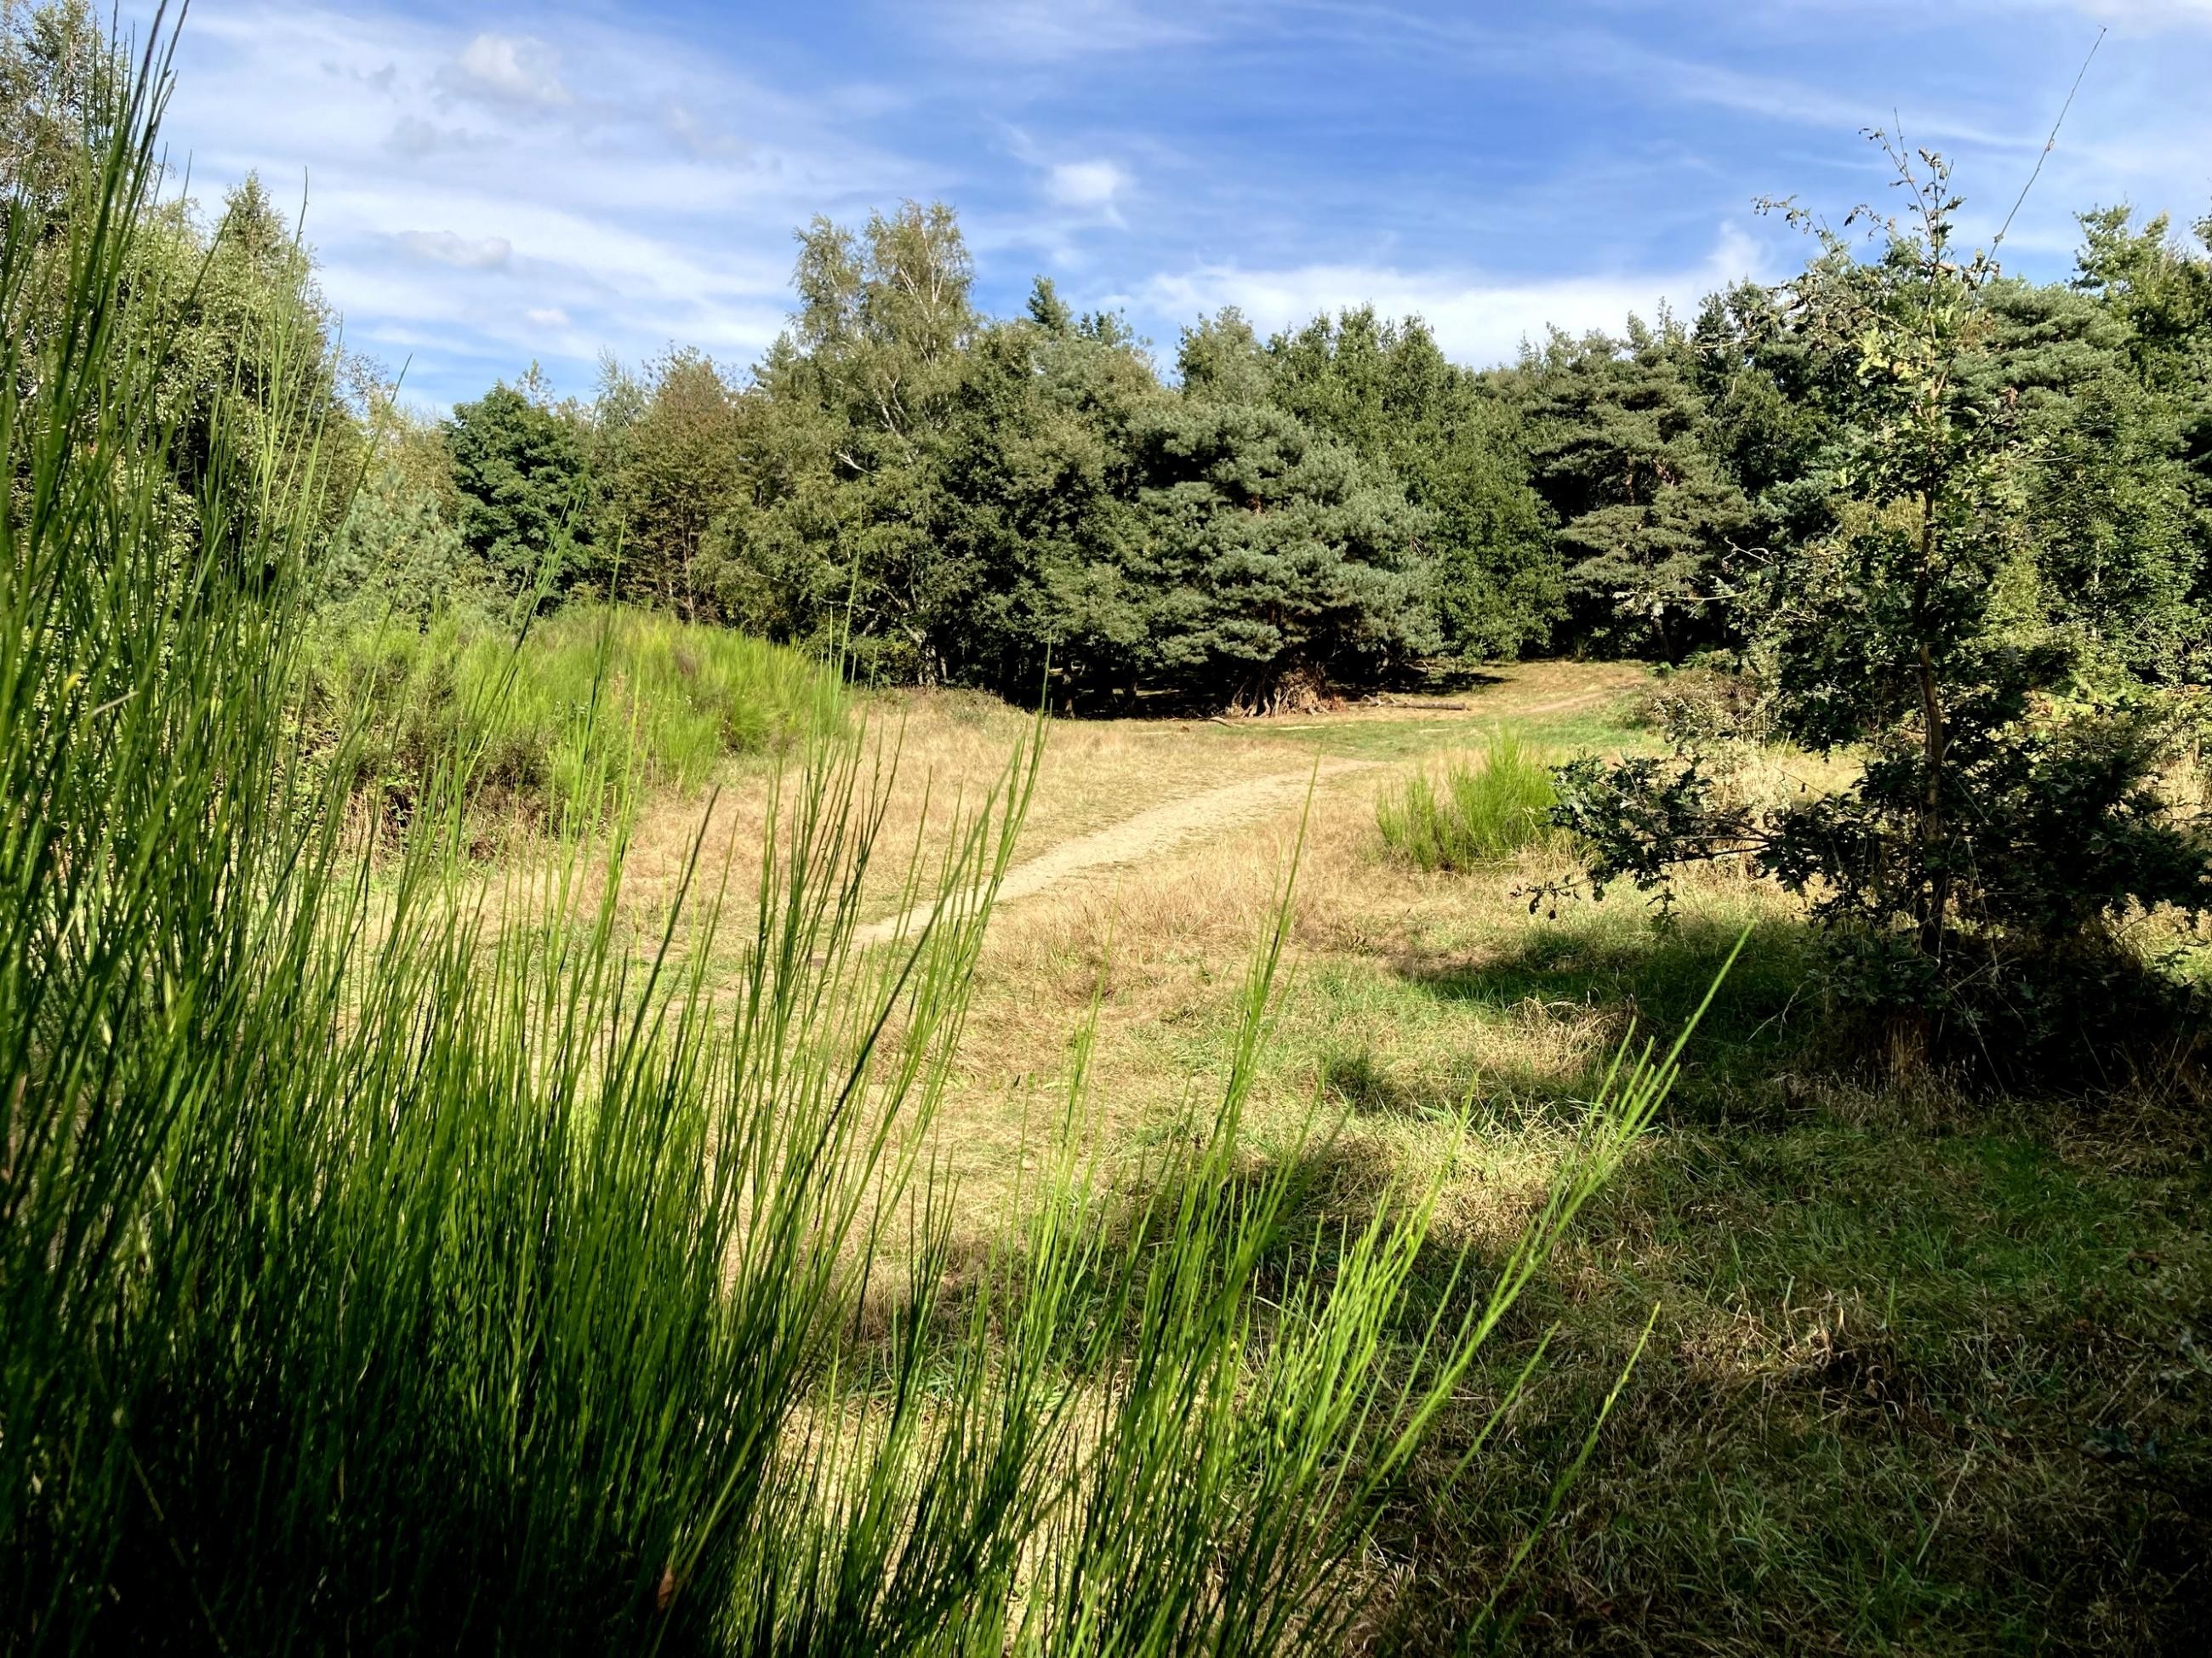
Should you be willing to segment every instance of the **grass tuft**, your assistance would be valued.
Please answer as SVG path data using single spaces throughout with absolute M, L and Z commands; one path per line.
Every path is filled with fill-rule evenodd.
M 1385 844 L 1398 856 L 1426 871 L 1467 871 L 1497 865 L 1554 835 L 1548 816 L 1556 799 L 1548 765 L 1525 747 L 1513 728 L 1501 726 L 1489 737 L 1479 765 L 1458 758 L 1446 762 L 1438 778 L 1425 768 L 1416 772 L 1377 803 L 1377 820 Z

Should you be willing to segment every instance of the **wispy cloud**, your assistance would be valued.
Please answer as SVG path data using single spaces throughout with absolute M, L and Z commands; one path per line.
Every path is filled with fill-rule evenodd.
M 1193 5 L 1151 7 L 1136 0 L 959 0 L 934 9 L 932 24 L 939 39 L 963 53 L 977 58 L 1049 63 L 1190 45 L 1206 38 L 1211 30 Z
M 447 84 L 470 92 L 529 105 L 558 107 L 573 103 L 573 95 L 559 76 L 557 53 L 545 43 L 535 37 L 478 33 L 462 51 L 451 73 L 443 77 Z
M 410 380 L 417 394 L 460 398 L 481 388 L 487 359 L 515 368 L 548 351 L 556 376 L 581 382 L 602 346 L 636 358 L 684 339 L 742 364 L 772 341 L 787 310 L 793 228 L 818 210 L 854 215 L 877 202 L 932 191 L 919 167 L 855 135 L 825 100 L 750 82 L 733 64 L 650 33 L 566 21 L 532 37 L 359 8 L 339 14 L 251 0 L 194 12 L 168 133 L 191 157 L 195 189 L 208 192 L 255 168 L 275 181 L 307 177 L 309 234 L 323 259 L 325 288 L 348 316 L 350 343 L 411 363 Z M 750 131 L 729 123 L 732 109 L 745 111 Z
M 1515 11 L 1443 0 L 957 0 L 933 6 L 703 8 L 663 0 L 587 9 L 460 0 L 438 10 L 398 1 L 198 0 L 190 18 L 167 137 L 206 197 L 258 168 L 282 194 L 307 181 L 309 229 L 351 343 L 411 364 L 410 385 L 425 398 L 465 397 L 538 356 L 561 383 L 582 389 L 603 347 L 635 360 L 681 340 L 743 363 L 771 342 L 787 311 L 793 228 L 821 212 L 848 223 L 908 197 L 955 203 L 976 253 L 981 302 L 1010 312 L 1040 266 L 1079 304 L 1126 303 L 1139 329 L 1164 341 L 1200 311 L 1237 302 L 1271 327 L 1359 301 L 1425 313 L 1455 355 L 1492 361 L 1553 320 L 1577 331 L 1698 294 L 1747 268 L 1771 276 L 1798 255 L 1775 226 L 1743 217 L 1754 192 L 1792 191 L 1832 213 L 1884 192 L 1881 164 L 1856 134 L 1900 112 L 1909 137 L 1955 151 L 1975 214 L 2010 205 L 2098 25 L 2112 30 L 2008 249 L 2045 275 L 2063 270 L 2075 209 L 2124 199 L 2191 219 L 2212 199 L 2212 117 L 2199 85 L 2210 0 L 1800 0 L 1765 9 L 1699 0 L 1658 9 L 1583 0 Z
M 402 251 L 417 258 L 463 270 L 489 270 L 507 266 L 513 252 L 512 244 L 504 237 L 467 239 L 449 231 L 407 230 L 398 233 L 392 240 Z
M 1045 182 L 1045 196 L 1055 205 L 1075 210 L 1112 213 L 1132 182 L 1129 173 L 1119 164 L 1108 159 L 1059 163 L 1049 169 Z

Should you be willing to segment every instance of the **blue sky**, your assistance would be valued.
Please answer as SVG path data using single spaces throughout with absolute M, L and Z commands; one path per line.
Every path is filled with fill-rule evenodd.
M 1208 0 L 927 0 L 860 4 L 420 5 L 362 0 L 340 9 L 253 0 L 196 0 L 186 26 L 167 137 L 203 200 L 253 168 L 287 201 L 306 191 L 308 229 L 351 345 L 406 372 L 413 398 L 443 404 L 540 361 L 560 390 L 588 392 L 603 349 L 636 361 L 675 341 L 748 365 L 782 325 L 795 228 L 817 212 L 849 223 L 905 198 L 947 200 L 960 210 L 987 309 L 1012 311 L 1041 270 L 1079 305 L 1119 307 L 1167 358 L 1182 325 L 1231 302 L 1268 328 L 1361 301 L 1426 316 L 1455 356 L 1502 361 L 1546 323 L 1600 327 L 1743 275 L 1776 278 L 1799 257 L 1796 237 L 1751 202 L 1790 193 L 1834 215 L 1882 191 L 1884 171 L 1858 130 L 1899 120 L 1909 139 L 1951 153 L 1984 235 L 2013 201 L 2099 28 L 2108 30 L 2042 178 L 2008 240 L 2008 264 L 2048 276 L 2067 268 L 2076 209 L 2124 199 L 2186 222 L 2212 210 L 2212 0 L 1787 0 L 1786 3 L 1216 4 Z

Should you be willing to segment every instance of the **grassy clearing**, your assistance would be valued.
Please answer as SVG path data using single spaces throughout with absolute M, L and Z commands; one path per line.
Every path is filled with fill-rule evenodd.
M 574 606 L 514 635 L 477 620 L 449 616 L 419 629 L 402 620 L 375 628 L 328 629 L 319 637 L 309 669 L 312 705 L 333 740 L 365 713 L 369 728 L 347 746 L 357 788 L 402 817 L 440 771 L 459 769 L 473 805 L 551 824 L 605 799 L 609 785 L 692 795 L 708 781 L 724 756 L 776 754 L 838 729 L 848 702 L 835 669 L 791 650 L 731 631 L 629 609 Z
M 1448 758 L 1439 769 L 1419 768 L 1385 794 L 1377 805 L 1377 823 L 1386 847 L 1419 869 L 1468 871 L 1497 865 L 1553 833 L 1548 816 L 1557 799 L 1547 761 L 1526 749 L 1514 729 L 1502 725 L 1490 734 L 1479 760 Z
M 524 680 L 458 653 L 459 738 L 424 750 L 413 815 L 374 873 L 348 829 L 358 738 L 317 753 L 300 728 L 317 444 L 272 442 L 295 410 L 240 404 L 210 446 L 198 544 L 183 549 L 145 478 L 161 473 L 161 357 L 113 348 L 128 245 L 157 179 L 158 53 L 141 72 L 66 241 L 41 245 L 12 216 L 0 274 L 0 448 L 17 481 L 0 513 L 0 1643 L 12 1651 L 1165 1654 L 1338 1650 L 1371 1604 L 1373 1530 L 1550 1256 L 1648 1127 L 1675 1078 L 1678 1054 L 1626 1054 L 1509 1246 L 1476 1256 L 1444 1236 L 1442 1174 L 1384 1180 L 1357 1221 L 1307 1225 L 1308 1169 L 1332 1154 L 1279 1117 L 1249 1134 L 1291 926 L 1279 893 L 1249 917 L 1223 1069 L 1131 1166 L 1094 1161 L 1075 1131 L 1048 1136 L 976 1248 L 937 1174 L 990 906 L 1040 773 L 1024 749 L 918 841 L 900 884 L 941 898 L 931 923 L 865 950 L 855 940 L 899 778 L 848 734 L 812 731 L 799 765 L 759 784 L 750 916 L 727 927 L 699 826 L 656 934 L 633 926 L 628 811 L 600 846 L 576 835 L 517 846 L 496 907 L 452 853 L 489 735 L 547 729 L 576 738 L 574 771 L 551 774 L 574 817 L 595 823 L 599 779 L 678 812 L 685 763 L 735 747 L 730 707 L 777 683 L 809 708 L 814 682 L 740 647 L 687 665 L 680 629 L 580 616 Z M 1097 1018 L 1067 1023 L 1059 1118 L 1091 1118 Z
M 1505 670 L 1457 711 L 1371 708 L 1319 720 L 1055 727 L 1033 770 L 1006 765 L 1021 714 L 951 694 L 877 704 L 896 770 L 793 716 L 794 770 L 732 765 L 731 696 L 804 711 L 811 689 L 683 664 L 684 630 L 580 616 L 529 726 L 582 734 L 566 799 L 624 768 L 645 780 L 601 857 L 574 840 L 518 845 L 492 908 L 441 842 L 521 676 L 486 662 L 482 720 L 423 749 L 416 822 L 374 885 L 343 841 L 343 789 L 297 758 L 297 514 L 185 564 L 125 461 L 149 430 L 147 369 L 101 349 L 100 303 L 0 334 L 54 354 L 0 375 L 0 428 L 10 461 L 0 733 L 0 1605 L 11 1649 L 1094 1652 L 1273 1650 L 2185 1651 L 2209 1611 L 2212 1270 L 2203 1118 L 2146 1098 L 1974 1102 L 1840 1084 L 1803 996 L 1805 938 L 1772 891 L 1702 873 L 1664 932 L 1631 902 L 1534 917 L 1515 890 L 1562 866 L 1541 838 L 1468 875 L 1412 868 L 1382 843 L 1376 804 L 1415 764 L 1510 720 L 1533 747 L 1620 746 L 1632 668 Z M 957 901 L 927 933 L 856 950 L 858 927 L 916 893 L 988 891 L 1027 811 L 1025 855 L 1190 789 L 1311 769 L 1317 754 L 1347 758 L 1295 810 L 986 912 Z M 1629 1029 L 1680 1029 L 1746 928 L 1751 949 L 1671 1071 L 1607 1078 Z M 245 438 L 219 446 L 206 524 L 238 525 L 222 493 L 270 484 Z M 94 235 L 65 251 L 80 297 L 111 297 L 123 262 Z M 107 187 L 147 188 L 151 133 L 132 127 Z M 702 870 L 760 872 L 722 906 Z M 13 234 L 0 298 L 33 293 Z M 1280 878 L 1302 846 L 1298 907 L 1282 910 Z
M 1751 943 L 1684 1056 L 1684 1075 L 1650 1135 L 1512 1315 L 1399 1497 L 1368 1566 L 1382 1597 L 1363 1638 L 1372 1651 L 1453 1652 L 1532 1527 L 1542 1536 L 1499 1606 L 1510 1651 L 2185 1651 L 2212 1597 L 2198 1563 L 2212 1555 L 2212 1251 L 2203 1218 L 2212 1207 L 2201 1114 L 2147 1098 L 1976 1100 L 1875 1090 L 1843 1080 L 1807 985 L 1811 942 L 1781 896 L 1734 873 L 1699 873 L 1664 930 L 1629 896 L 1533 916 L 1514 889 L 1562 871 L 1557 848 L 1531 845 L 1503 866 L 1457 876 L 1411 868 L 1382 844 L 1376 805 L 1407 775 L 1524 706 L 1566 695 L 1552 666 L 1537 692 L 1505 676 L 1458 720 L 1352 714 L 1352 739 L 1407 761 L 1323 781 L 1307 827 L 1292 969 L 1255 1078 L 1245 1133 L 1266 1156 L 1298 1156 L 1300 1212 L 1310 1224 L 1358 1224 L 1396 1181 L 1438 1178 L 1438 1238 L 1498 1260 L 1540 1206 L 1624 1029 L 1675 1028 L 1746 926 Z M 1102 1160 L 1133 1165 L 1174 1142 L 1191 1090 L 1223 1077 L 1234 1055 L 1240 953 L 1299 832 L 1294 808 L 1266 824 L 1010 906 L 995 918 L 936 1143 L 961 1178 L 958 1226 L 992 1236 L 1022 1178 L 1024 1131 L 1074 1060 L 1061 1033 L 1099 995 L 1085 1130 Z M 1078 726 L 1066 735 L 1103 752 L 1152 742 L 1157 765 L 1261 740 L 1273 721 L 1239 731 Z M 1555 1518 L 1547 1507 L 1649 1322 L 1650 1344 Z M 1553 1325 L 1543 1371 L 1469 1467 L 1457 1461 Z M 1063 776 L 1064 807 L 1118 786 L 1114 767 Z M 1645 740 L 1619 723 L 1592 733 L 1618 747 Z M 1304 1133 L 1317 1102 L 1328 1133 Z
M 2184 1649 L 2212 1594 L 2195 1564 L 2212 1552 L 2212 1315 L 2211 1190 L 2201 1116 L 2130 1096 L 1990 1102 L 1872 1090 L 1841 1080 L 1808 985 L 1811 941 L 1778 894 L 1724 871 L 1689 880 L 1674 926 L 1661 930 L 1632 895 L 1534 916 L 1514 890 L 1565 871 L 1560 849 L 1539 843 L 1470 874 L 1422 872 L 1390 853 L 1376 826 L 1381 799 L 1508 721 L 1550 751 L 1644 745 L 1632 708 L 1640 678 L 1608 665 L 1506 668 L 1452 714 L 1416 708 L 1243 722 L 1088 722 L 1051 728 L 1026 858 L 1175 793 L 1309 768 L 1316 754 L 1382 762 L 1322 780 L 1308 822 L 1289 971 L 1254 1078 L 1243 1133 L 1255 1157 L 1297 1169 L 1295 1212 L 1309 1227 L 1359 1223 L 1398 1181 L 1438 1180 L 1437 1243 L 1504 1260 L 1574 1149 L 1607 1056 L 1627 1028 L 1677 1029 L 1743 929 L 1751 943 L 1696 1035 L 1662 1120 L 1511 1315 L 1401 1487 L 1365 1569 L 1379 1597 L 1360 1637 L 1372 1651 L 1454 1651 L 1533 1527 L 1542 1536 L 1499 1606 L 1510 1651 L 2111 1651 Z M 1091 1083 L 1075 1130 L 1103 1169 L 1140 1169 L 1184 1137 L 1192 1100 L 1222 1084 L 1236 1057 L 1243 963 L 1300 834 L 1294 805 L 1266 821 L 1038 894 L 995 914 L 931 1146 L 957 1181 L 949 1224 L 976 1251 L 1004 1232 L 1079 1061 Z M 931 845 L 944 801 L 973 787 L 1019 711 L 939 692 L 889 699 L 912 769 L 889 815 Z M 1648 1346 L 1556 1517 L 1547 1507 L 1656 1309 Z M 1467 1470 L 1457 1461 L 1555 1323 L 1542 1372 Z M 1753 756 L 1758 787 L 1821 786 L 1831 775 L 1790 754 Z M 1425 1265 L 1408 1290 L 1414 1306 L 1439 1293 L 1443 1272 Z M 743 843 L 744 790 L 717 808 Z

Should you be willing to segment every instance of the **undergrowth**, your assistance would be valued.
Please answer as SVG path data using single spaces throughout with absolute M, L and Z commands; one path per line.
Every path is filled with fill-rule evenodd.
M 389 817 L 409 817 L 428 780 L 468 757 L 462 790 L 473 805 L 507 808 L 538 823 L 558 823 L 601 798 L 609 778 L 641 787 L 696 792 L 724 756 L 782 753 L 836 731 L 847 717 L 847 699 L 835 666 L 741 633 L 627 608 L 575 604 L 515 635 L 468 614 L 448 614 L 419 626 L 404 618 L 318 627 L 307 659 L 308 708 L 334 748 L 345 737 L 349 784 Z

